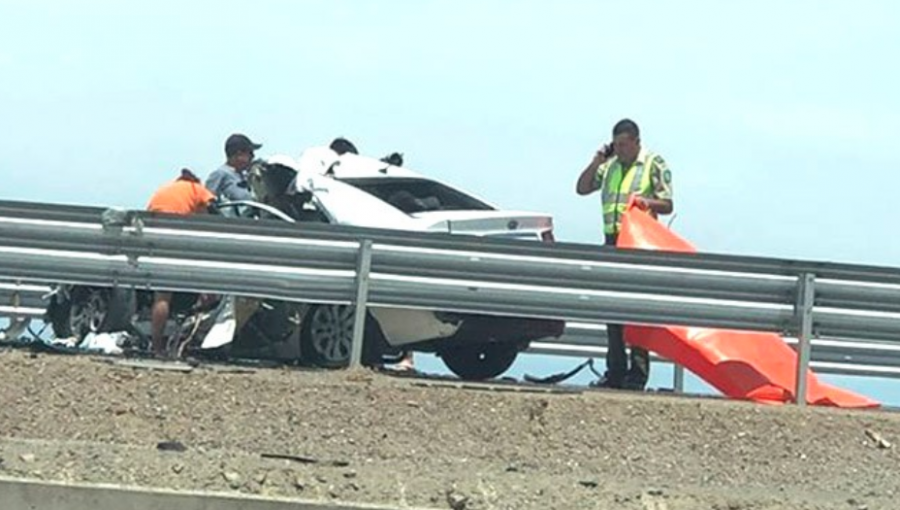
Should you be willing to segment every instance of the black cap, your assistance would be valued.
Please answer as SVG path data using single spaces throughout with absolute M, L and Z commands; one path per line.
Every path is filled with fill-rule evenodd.
M 233 134 L 226 139 L 225 150 L 227 156 L 231 156 L 239 152 L 253 152 L 261 148 L 262 144 L 257 144 L 253 142 L 246 136 L 242 134 Z

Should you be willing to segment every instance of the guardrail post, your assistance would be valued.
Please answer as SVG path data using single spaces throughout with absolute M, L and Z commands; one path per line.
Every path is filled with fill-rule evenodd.
M 684 393 L 684 379 L 685 371 L 683 366 L 676 363 L 673 369 L 673 389 L 675 393 Z
M 808 273 L 800 274 L 795 311 L 795 324 L 797 324 L 798 352 L 797 372 L 795 398 L 795 403 L 802 408 L 807 405 L 808 373 L 811 355 L 811 343 L 813 323 L 813 310 L 815 295 L 815 275 Z
M 350 362 L 350 367 L 355 368 L 361 366 L 362 362 L 363 345 L 366 319 L 366 309 L 368 294 L 369 275 L 371 266 L 372 248 L 372 240 L 366 239 L 360 242 L 360 245 L 357 264 L 355 310 Z

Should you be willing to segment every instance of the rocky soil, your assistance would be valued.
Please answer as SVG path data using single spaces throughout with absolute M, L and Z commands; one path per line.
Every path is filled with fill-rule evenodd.
M 569 388 L 473 384 L 395 377 L 366 370 L 336 372 L 203 366 L 184 371 L 170 365 L 164 370 L 118 364 L 109 359 L 41 354 L 0 350 L 0 476 L 275 495 L 314 500 L 379 503 L 397 508 L 480 509 L 608 509 L 663 510 L 864 509 L 897 508 L 900 489 L 900 413 L 767 406 L 743 402 Z

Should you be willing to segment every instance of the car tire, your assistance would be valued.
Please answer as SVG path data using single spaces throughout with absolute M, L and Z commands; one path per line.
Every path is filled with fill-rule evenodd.
M 135 295 L 133 291 L 121 288 L 73 287 L 71 292 L 69 300 L 55 305 L 50 316 L 51 324 L 54 334 L 57 338 L 66 338 L 75 337 L 80 341 L 90 332 L 96 333 L 126 330 L 130 329 L 135 306 Z
M 310 308 L 304 318 L 300 339 L 301 356 L 306 363 L 323 368 L 343 368 L 349 366 L 352 346 L 353 326 L 355 307 L 351 305 L 318 305 Z M 369 365 L 380 362 L 384 337 L 374 318 L 367 312 L 363 351 L 363 364 Z
M 464 380 L 478 381 L 492 379 L 504 373 L 513 365 L 518 355 L 519 350 L 517 345 L 512 343 L 484 343 L 450 347 L 441 351 L 440 355 L 446 365 L 455 375 Z

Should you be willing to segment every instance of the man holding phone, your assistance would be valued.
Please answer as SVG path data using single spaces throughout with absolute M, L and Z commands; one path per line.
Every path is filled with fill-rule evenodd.
M 625 212 L 630 196 L 636 196 L 635 204 L 655 217 L 672 213 L 674 209 L 671 172 L 662 157 L 642 148 L 638 125 L 630 119 L 622 119 L 613 128 L 613 141 L 600 149 L 580 175 L 576 187 L 576 192 L 583 196 L 602 189 L 604 233 L 606 245 L 615 246 L 621 226 L 621 216 Z M 643 390 L 647 382 L 650 366 L 649 353 L 643 349 L 632 346 L 629 366 L 621 324 L 607 324 L 608 341 L 607 370 L 605 376 L 593 385 L 605 387 Z

